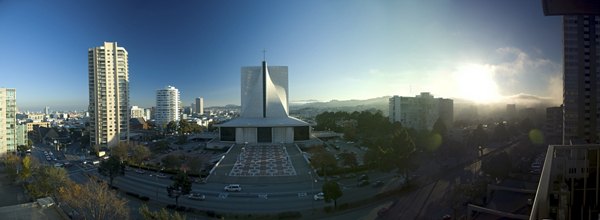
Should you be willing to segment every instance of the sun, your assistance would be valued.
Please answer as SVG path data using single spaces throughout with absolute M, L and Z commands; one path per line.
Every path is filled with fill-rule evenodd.
M 459 66 L 454 75 L 458 88 L 459 97 L 479 103 L 489 103 L 498 101 L 502 98 L 499 93 L 497 84 L 494 79 L 494 67 L 488 65 L 472 64 Z

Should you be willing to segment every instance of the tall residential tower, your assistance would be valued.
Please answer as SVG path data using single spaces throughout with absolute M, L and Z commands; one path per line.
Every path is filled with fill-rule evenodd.
M 169 122 L 174 121 L 179 121 L 180 98 L 180 94 L 178 89 L 172 86 L 167 86 L 166 88 L 157 90 L 156 101 L 156 106 L 155 117 L 156 125 L 162 128 L 164 128 Z
M 0 157 L 8 152 L 15 152 L 17 149 L 17 136 L 16 131 L 17 127 L 16 120 L 16 90 L 11 88 L 0 88 Z
M 204 107 L 203 98 L 201 97 L 199 97 L 195 99 L 195 105 L 194 112 L 195 112 L 199 115 L 203 115 L 204 113 Z
M 116 42 L 105 42 L 102 46 L 88 49 L 89 81 L 89 113 L 91 118 L 90 123 L 90 146 L 98 145 L 108 147 L 116 146 L 120 142 L 127 142 L 129 135 L 129 90 L 128 67 L 128 52 L 122 47 L 118 47 Z
M 543 0 L 544 15 L 562 15 L 563 19 L 563 75 L 563 144 L 568 144 L 573 141 L 588 143 L 600 143 L 599 135 L 600 131 L 600 48 L 600 2 L 596 1 L 578 0 L 567 1 L 563 0 Z

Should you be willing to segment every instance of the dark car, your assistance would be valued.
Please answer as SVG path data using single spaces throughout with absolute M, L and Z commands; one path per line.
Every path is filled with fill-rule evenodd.
M 376 181 L 373 185 L 373 187 L 380 187 L 384 185 L 385 183 L 383 181 L 379 180 L 380 181 Z
M 369 185 L 369 181 L 367 180 L 360 180 L 357 185 L 358 186 L 360 187 Z
M 368 180 L 369 179 L 368 175 L 364 174 L 362 175 L 357 179 L 360 181 L 364 180 Z

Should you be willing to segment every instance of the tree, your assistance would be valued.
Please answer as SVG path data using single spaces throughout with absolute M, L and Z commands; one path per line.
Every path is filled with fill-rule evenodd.
M 170 213 L 170 212 L 163 208 L 159 211 L 150 211 L 148 207 L 144 204 L 139 208 L 139 212 L 142 216 L 144 220 L 185 220 L 186 218 L 177 212 Z
M 398 124 L 393 125 L 392 133 L 385 137 L 380 138 L 375 142 L 375 146 L 379 149 L 380 153 L 383 157 L 381 159 L 386 167 L 393 167 L 398 168 L 401 173 L 408 177 L 408 172 L 410 157 L 415 151 L 415 145 L 408 133 L 406 129 L 403 128 Z
M 33 157 L 29 156 L 27 156 L 23 158 L 21 164 L 21 169 L 19 173 L 19 176 L 21 180 L 26 181 L 30 178 L 32 174 L 39 166 L 39 161 Z
M 180 119 L 178 125 L 178 130 L 179 134 L 184 135 L 188 134 L 186 133 L 191 133 L 192 128 L 190 124 L 186 120 Z
M 32 176 L 34 180 L 30 184 L 26 185 L 26 187 L 30 195 L 36 198 L 45 197 L 49 196 L 56 195 L 60 187 L 64 186 L 71 182 L 69 178 L 66 170 L 62 168 L 53 167 L 49 166 L 43 166 L 38 169 L 34 172 Z
M 343 194 L 341 188 L 337 182 L 333 181 L 328 181 L 322 186 L 322 190 L 324 195 L 324 199 L 327 201 L 332 200 L 334 201 L 334 208 L 338 207 L 337 206 L 337 199 L 341 197 Z
M 106 184 L 95 181 L 89 181 L 83 185 L 72 183 L 66 185 L 60 188 L 59 198 L 75 210 L 84 219 L 95 219 L 99 220 L 114 219 L 129 219 L 129 209 L 127 205 L 127 200 L 118 196 L 115 192 L 110 190 Z
M 190 128 L 191 128 L 190 132 L 193 133 L 201 133 L 204 129 L 205 128 L 196 123 L 190 123 Z
M 173 182 L 171 186 L 167 187 L 168 196 L 174 198 L 176 202 L 176 206 L 178 206 L 178 198 L 182 195 L 186 195 L 190 193 L 191 192 L 192 182 L 187 173 L 181 171 L 173 178 Z
M 340 154 L 340 157 L 344 166 L 353 167 L 354 167 L 358 166 L 358 162 L 356 157 L 356 153 L 352 152 L 345 152 Z
M 4 159 L 5 170 L 9 177 L 10 181 L 15 181 L 18 175 L 21 163 L 21 158 L 13 154 L 9 153 L 8 155 L 7 153 Z
M 192 173 L 196 173 L 201 174 L 201 169 L 205 167 L 204 166 L 205 161 L 201 158 L 197 157 L 193 157 L 191 158 L 186 158 L 187 163 L 186 163 Z
M 171 134 L 176 132 L 177 130 L 177 123 L 175 121 L 171 121 L 169 122 L 168 122 L 165 128 L 166 133 Z
M 325 175 L 326 177 L 326 169 L 330 168 L 334 168 L 337 167 L 337 162 L 334 156 L 329 152 L 320 147 L 318 148 L 314 148 L 313 153 L 311 157 L 311 163 L 315 168 L 320 169 L 321 169 L 321 174 Z
M 31 148 L 31 145 L 18 145 L 17 148 L 18 151 L 22 153 L 27 151 L 28 150 L 32 149 Z
M 125 166 L 121 162 L 118 157 L 110 157 L 110 158 L 101 162 L 99 167 L 98 168 L 98 172 L 102 175 L 109 177 L 109 185 L 112 186 L 114 178 L 118 176 L 124 175 L 124 170 Z
M 436 133 L 442 136 L 442 137 L 446 137 L 448 132 L 448 130 L 446 126 L 441 117 L 439 117 L 434 124 L 432 130 L 433 133 Z
M 132 151 L 132 155 L 131 158 L 133 163 L 139 165 L 141 165 L 142 162 L 149 157 L 151 153 L 149 149 L 145 146 L 139 145 L 133 145 L 131 151 Z
M 165 168 L 170 169 L 175 169 L 179 168 L 182 164 L 183 163 L 183 159 L 181 155 L 176 155 L 170 154 L 162 158 L 161 162 L 162 162 Z
M 156 143 L 152 148 L 152 152 L 156 154 L 163 152 L 169 148 L 169 142 L 165 140 L 161 140 L 157 142 Z
M 127 160 L 129 153 L 129 148 L 130 148 L 128 144 L 123 142 L 120 142 L 119 144 L 111 149 L 111 157 L 117 157 L 117 158 L 121 163 L 126 160 Z
M 187 135 L 182 134 L 180 135 L 179 135 L 176 142 L 174 143 L 181 145 L 186 144 L 188 142 L 187 137 Z

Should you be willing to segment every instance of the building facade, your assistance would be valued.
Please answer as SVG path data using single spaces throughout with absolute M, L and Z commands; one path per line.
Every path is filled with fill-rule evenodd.
M 564 107 L 561 106 L 557 107 L 550 107 L 546 108 L 545 132 L 547 137 L 562 137 L 563 125 L 563 108 Z
M 203 115 L 204 113 L 204 108 L 203 97 L 199 97 L 195 99 L 195 105 L 194 112 L 198 114 L 199 115 Z
M 431 130 L 438 118 L 442 120 L 448 129 L 452 126 L 454 118 L 453 101 L 452 99 L 434 98 L 430 93 L 424 92 L 414 97 L 406 97 L 394 96 L 389 99 L 389 118 L 390 122 L 400 122 L 404 127 L 411 128 L 418 130 Z
M 0 88 L 0 156 L 4 155 L 11 152 L 16 152 L 17 148 L 17 131 L 16 114 L 17 110 L 16 103 L 16 89 L 8 88 Z
M 26 126 L 28 132 L 33 131 L 36 126 L 41 127 L 49 128 L 51 127 L 51 123 L 49 122 L 28 122 L 27 121 Z
M 600 57 L 599 53 L 600 49 L 598 34 L 600 34 L 600 16 L 586 15 L 563 15 L 564 69 L 564 89 L 563 93 L 564 113 L 564 135 L 563 144 L 576 139 L 589 143 L 600 143 L 599 137 L 600 127 L 599 119 L 600 117 L 600 71 L 599 67 Z
M 219 129 L 220 137 L 220 141 L 240 143 L 292 143 L 296 141 L 308 140 L 310 137 L 310 128 L 309 124 L 298 119 L 289 116 L 288 99 L 288 70 L 287 66 L 267 66 L 266 61 L 263 61 L 262 66 L 242 67 L 241 72 L 241 108 L 240 117 L 231 120 L 222 124 L 216 125 Z
M 155 121 L 157 126 L 163 128 L 171 121 L 179 121 L 180 117 L 180 94 L 178 89 L 172 86 L 168 86 L 163 89 L 157 90 L 156 100 Z
M 16 144 L 17 146 L 24 145 L 26 146 L 28 143 L 28 136 L 27 125 L 25 124 L 17 124 L 16 127 L 15 132 L 16 140 Z
M 576 143 L 600 143 L 600 68 L 600 40 L 598 36 L 600 32 L 600 2 L 583 0 L 542 0 L 544 13 L 548 16 L 563 16 L 563 22 L 563 121 L 563 144 Z
M 139 108 L 138 106 L 131 106 L 130 113 L 131 116 L 129 117 L 134 118 L 144 118 L 145 121 L 149 119 L 143 117 L 145 117 L 145 112 L 143 108 Z
M 91 119 L 90 122 L 90 144 L 108 147 L 116 146 L 120 142 L 128 142 L 129 136 L 129 94 L 128 53 L 125 48 L 117 46 L 117 42 L 105 42 L 102 46 L 88 49 L 89 79 L 89 111 Z

